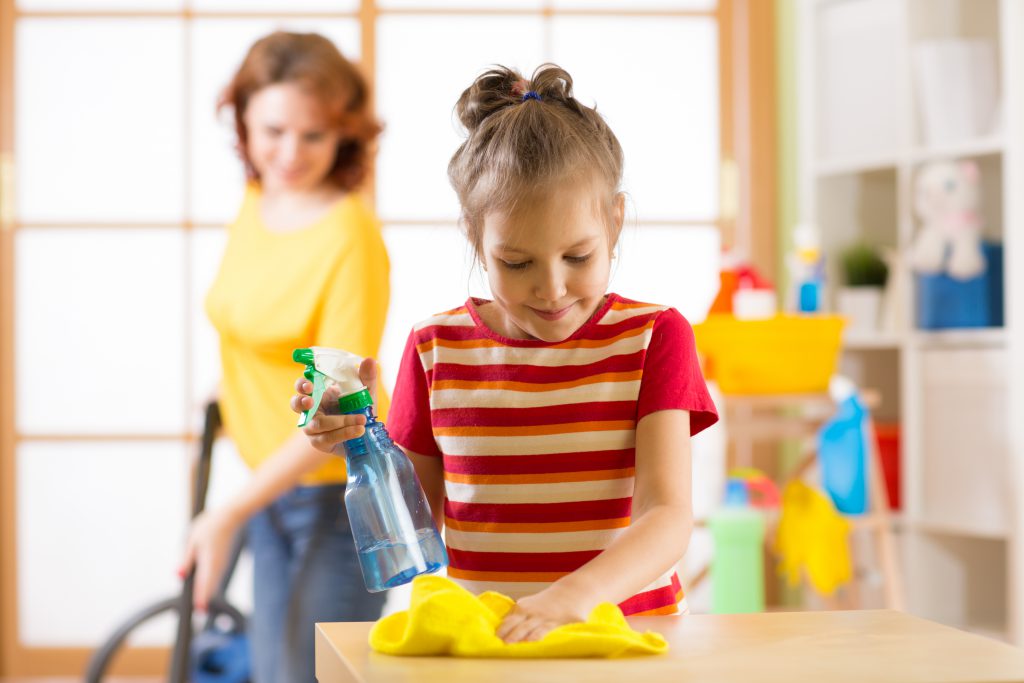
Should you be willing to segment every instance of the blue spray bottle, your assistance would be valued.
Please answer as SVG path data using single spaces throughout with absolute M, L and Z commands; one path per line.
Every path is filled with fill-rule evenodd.
M 348 476 L 344 498 L 367 591 L 377 592 L 408 583 L 417 575 L 435 572 L 448 564 L 446 550 L 411 462 L 392 441 L 384 425 L 373 413 L 370 393 L 358 378 L 359 357 L 340 350 L 321 347 L 294 350 L 292 359 L 306 366 L 305 375 L 313 384 L 313 406 L 300 417 L 299 426 L 305 426 L 318 409 L 327 414 L 363 414 L 367 419 L 365 435 L 343 442 Z

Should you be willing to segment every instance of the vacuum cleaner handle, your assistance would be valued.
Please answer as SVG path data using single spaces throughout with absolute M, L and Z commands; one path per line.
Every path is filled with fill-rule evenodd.
M 180 598 L 179 619 L 175 644 L 172 654 L 169 683 L 186 683 L 189 667 L 190 646 L 192 641 L 193 596 L 195 567 L 193 566 L 184 580 Z M 203 432 L 201 439 L 199 460 L 195 469 L 195 479 L 192 504 L 192 515 L 193 519 L 204 510 L 211 469 L 213 445 L 221 425 L 221 417 L 218 402 L 212 401 L 206 406 Z

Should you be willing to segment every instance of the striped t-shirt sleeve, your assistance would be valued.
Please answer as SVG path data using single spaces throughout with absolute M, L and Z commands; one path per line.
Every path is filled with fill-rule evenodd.
M 416 333 L 414 329 L 410 334 L 402 357 L 389 414 L 388 431 L 394 441 L 409 450 L 420 455 L 440 457 L 442 454 L 433 435 L 429 405 L 428 379 L 417 349 Z
M 659 313 L 653 325 L 651 340 L 646 350 L 641 384 L 638 398 L 637 421 L 651 413 L 663 410 L 677 409 L 690 411 L 690 436 L 696 434 L 717 422 L 718 414 L 700 370 L 692 328 L 686 319 L 673 307 Z

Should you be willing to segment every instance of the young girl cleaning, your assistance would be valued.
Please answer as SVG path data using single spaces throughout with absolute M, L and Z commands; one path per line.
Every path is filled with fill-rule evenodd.
M 388 422 L 389 433 L 411 458 L 439 525 L 444 526 L 450 562 L 448 576 L 473 591 L 497 590 L 518 600 L 496 633 L 507 642 L 536 640 L 558 625 L 582 621 L 599 602 L 617 602 L 625 614 L 668 614 L 686 610 L 682 589 L 674 568 L 685 552 L 692 532 L 690 437 L 718 419 L 698 366 L 691 326 L 675 309 L 607 293 L 611 265 L 624 217 L 621 146 L 600 114 L 574 99 L 570 74 L 551 64 L 540 67 L 528 82 L 513 69 L 498 67 L 482 75 L 462 94 L 455 108 L 469 135 L 449 162 L 449 178 L 459 197 L 466 234 L 487 276 L 494 301 L 475 299 L 417 324 L 410 334 L 401 363 Z M 314 447 L 326 451 L 362 434 L 365 417 L 319 415 L 304 429 Z M 311 408 L 310 383 L 300 379 L 290 407 L 298 412 Z M 377 371 L 369 359 L 360 368 L 363 381 L 374 390 Z

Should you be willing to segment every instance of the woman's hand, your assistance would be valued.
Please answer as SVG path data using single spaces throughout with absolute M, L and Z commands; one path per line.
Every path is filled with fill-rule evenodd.
M 321 451 L 333 453 L 338 445 L 344 441 L 362 436 L 365 432 L 366 417 L 362 415 L 325 415 L 321 407 L 303 429 L 313 447 Z M 303 377 L 296 381 L 295 388 L 297 393 L 291 399 L 290 406 L 293 411 L 300 414 L 312 408 L 312 383 Z M 362 361 L 359 370 L 360 381 L 368 388 L 372 398 L 376 402 L 378 378 L 377 363 L 371 358 L 367 358 Z
M 541 592 L 521 599 L 506 616 L 496 631 L 496 635 L 507 643 L 541 640 L 549 631 L 559 626 L 586 621 L 586 615 L 581 612 L 581 601 L 556 583 Z
M 194 565 L 195 573 L 193 588 L 193 602 L 196 609 L 206 611 L 211 598 L 214 594 L 225 570 L 233 540 L 240 524 L 234 514 L 227 507 L 204 511 L 193 520 L 188 537 L 184 558 L 179 573 L 183 578 Z

